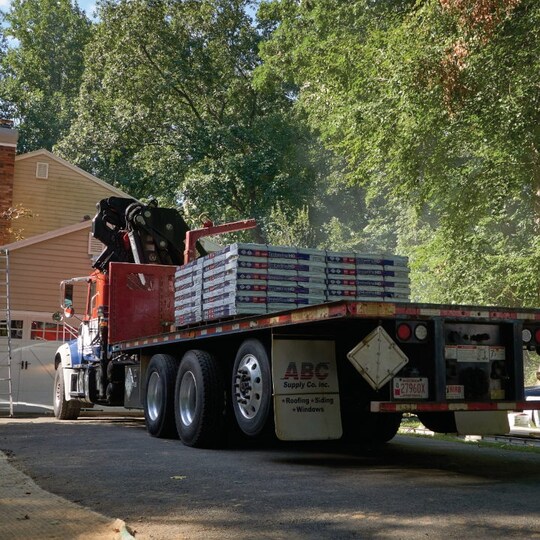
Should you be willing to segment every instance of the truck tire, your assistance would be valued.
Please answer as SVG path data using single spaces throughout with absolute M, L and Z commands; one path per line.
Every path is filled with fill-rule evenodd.
M 384 444 L 394 438 L 398 431 L 401 423 L 402 417 L 402 413 L 370 413 L 371 415 L 370 422 L 368 422 L 368 442 L 371 442 L 379 444 Z
M 362 412 L 355 415 L 354 420 L 349 416 L 343 426 L 344 430 L 343 439 L 350 442 L 365 444 L 383 444 L 390 441 L 397 433 L 401 423 L 402 413 L 380 413 Z
M 248 339 L 242 343 L 236 356 L 232 376 L 232 404 L 237 423 L 241 431 L 249 437 L 256 437 L 262 433 L 271 416 L 272 392 L 270 362 L 266 349 L 262 343 L 255 339 Z
M 182 359 L 176 380 L 175 393 L 175 415 L 177 431 L 182 442 L 188 446 L 195 447 L 215 447 L 223 443 L 226 425 L 225 412 L 226 408 L 225 385 L 220 368 L 215 358 L 209 353 L 199 350 L 189 350 Z
M 454 413 L 452 412 L 426 412 L 422 413 L 417 413 L 418 418 L 423 425 L 428 429 L 436 433 L 457 433 L 457 428 Z
M 174 411 L 174 396 L 175 382 L 178 369 L 178 362 L 176 358 L 170 355 L 164 354 L 156 354 L 151 359 L 147 369 L 145 381 L 146 380 L 143 404 L 147 431 L 154 437 L 163 438 L 175 438 L 178 436 L 176 430 Z
M 59 365 L 55 373 L 54 386 L 53 407 L 55 418 L 62 420 L 76 420 L 80 414 L 81 404 L 78 400 L 65 400 L 65 389 L 62 365 Z

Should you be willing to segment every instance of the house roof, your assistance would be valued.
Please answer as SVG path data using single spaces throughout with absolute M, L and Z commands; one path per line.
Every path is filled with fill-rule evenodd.
M 79 174 L 116 194 L 121 197 L 127 197 L 132 198 L 126 193 L 106 182 L 98 178 L 78 167 L 72 164 L 60 157 L 45 149 L 40 149 L 38 150 L 15 156 L 15 161 L 21 161 L 30 158 L 44 156 L 57 162 L 67 168 Z
M 81 230 L 86 228 L 90 229 L 92 224 L 92 220 L 85 220 L 85 221 L 64 227 L 25 239 L 1 246 L 0 248 L 4 250 L 12 251 L 30 246 L 42 242 L 46 241 Z

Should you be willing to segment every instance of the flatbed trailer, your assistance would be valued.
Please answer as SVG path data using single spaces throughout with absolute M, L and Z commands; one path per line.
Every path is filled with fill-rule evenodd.
M 189 446 L 214 446 L 223 444 L 232 433 L 254 438 L 273 431 L 281 440 L 319 440 L 343 438 L 358 441 L 384 442 L 396 435 L 403 412 L 413 412 L 432 431 L 468 434 L 499 434 L 508 432 L 507 412 L 540 407 L 539 403 L 524 400 L 523 349 L 537 350 L 540 346 L 540 310 L 385 302 L 338 301 L 262 315 L 244 316 L 180 327 L 174 326 L 173 285 L 175 266 L 125 263 L 111 263 L 106 283 L 99 273 L 90 278 L 90 291 L 78 342 L 64 344 L 56 354 L 55 410 L 58 418 L 76 418 L 81 407 L 95 403 L 144 409 L 148 433 L 160 437 L 178 436 Z M 105 356 L 91 347 L 108 348 L 107 363 L 96 359 Z

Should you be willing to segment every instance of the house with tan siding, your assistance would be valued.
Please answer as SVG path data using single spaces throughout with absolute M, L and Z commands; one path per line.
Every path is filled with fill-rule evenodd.
M 94 258 L 101 252 L 103 245 L 91 238 L 91 219 L 95 214 L 97 201 L 111 196 L 128 197 L 130 196 L 44 149 L 16 156 L 17 130 L 0 126 L 0 249 L 8 252 L 11 326 L 13 396 L 16 411 L 52 409 L 52 393 L 54 374 L 54 353 L 59 344 L 75 330 L 54 321 L 51 316 L 60 308 L 60 282 L 66 279 L 88 275 Z M 85 299 L 82 287 L 74 290 L 74 305 L 80 314 L 84 309 Z M 22 215 L 13 220 L 13 209 Z M 1 339 L 7 340 L 5 325 Z M 7 360 L 0 357 L 0 364 Z

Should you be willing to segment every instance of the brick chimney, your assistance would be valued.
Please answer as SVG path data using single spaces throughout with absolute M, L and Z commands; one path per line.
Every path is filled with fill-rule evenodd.
M 13 192 L 14 172 L 16 149 L 18 137 L 18 131 L 12 127 L 13 123 L 3 120 L 0 123 L 0 246 L 11 242 L 12 238 L 9 232 L 11 221 L 5 214 L 13 205 Z

